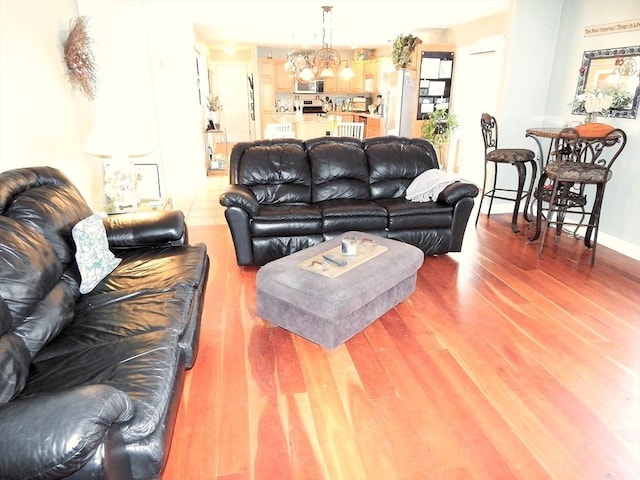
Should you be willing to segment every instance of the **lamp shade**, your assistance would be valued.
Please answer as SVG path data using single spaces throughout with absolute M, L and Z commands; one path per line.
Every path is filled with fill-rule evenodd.
M 84 147 L 84 151 L 88 154 L 103 158 L 128 157 L 142 157 L 148 155 L 154 151 L 153 143 L 149 132 L 144 123 L 126 118 L 116 118 L 115 116 L 106 116 L 98 119 L 87 140 Z M 126 117 L 126 113 L 121 116 Z

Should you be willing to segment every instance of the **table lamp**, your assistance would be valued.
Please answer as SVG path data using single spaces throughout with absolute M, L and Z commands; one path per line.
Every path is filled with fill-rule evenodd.
M 135 158 L 145 157 L 153 152 L 152 144 L 148 136 L 138 128 L 133 127 L 122 121 L 99 120 L 94 127 L 84 147 L 86 153 L 103 159 L 104 175 L 104 193 L 109 202 L 117 209 L 122 209 L 128 207 L 137 207 L 140 201 L 137 186 L 140 174 L 133 160 Z

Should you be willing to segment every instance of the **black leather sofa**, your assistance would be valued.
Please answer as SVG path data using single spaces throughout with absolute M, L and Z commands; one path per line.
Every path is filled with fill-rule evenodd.
M 427 170 L 439 168 L 435 150 L 427 140 L 393 136 L 385 136 L 361 140 L 344 137 L 325 137 L 304 141 L 292 139 L 266 140 L 235 144 L 230 157 L 230 185 L 220 197 L 233 240 L 238 265 L 260 265 L 337 236 L 347 231 L 360 231 L 406 242 L 421 248 L 427 256 L 460 251 L 468 219 L 478 192 L 476 185 L 464 182 L 455 182 L 444 189 L 435 202 L 413 202 L 405 199 L 405 191 L 416 177 Z
M 189 244 L 183 212 L 167 211 L 113 216 L 103 219 L 102 240 L 107 236 L 111 252 L 122 262 L 88 294 L 78 293 L 82 280 L 77 264 L 72 227 L 92 213 L 78 191 L 61 172 L 48 166 L 7 171 L 0 175 L 0 479 L 71 478 L 145 479 L 160 478 L 169 447 L 185 374 L 195 360 L 209 260 L 204 244 Z

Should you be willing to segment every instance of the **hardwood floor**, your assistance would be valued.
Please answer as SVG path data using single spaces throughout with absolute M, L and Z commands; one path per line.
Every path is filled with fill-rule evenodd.
M 164 479 L 217 479 L 221 480 L 274 479 L 593 479 L 614 480 L 640 478 L 640 263 L 599 245 L 594 268 L 589 267 L 590 253 L 581 243 L 564 235 L 557 245 L 549 238 L 541 260 L 536 259 L 536 245 L 511 232 L 509 215 L 482 217 L 476 229 L 470 221 L 462 253 L 425 258 L 414 294 L 343 345 L 331 352 L 261 320 L 256 314 L 255 269 L 237 267 L 229 232 L 217 211 L 217 189 L 224 181 L 209 177 L 210 187 L 194 205 L 206 197 L 208 214 L 190 210 L 190 241 L 207 243 L 211 261 L 198 358 L 193 369 L 188 372 Z

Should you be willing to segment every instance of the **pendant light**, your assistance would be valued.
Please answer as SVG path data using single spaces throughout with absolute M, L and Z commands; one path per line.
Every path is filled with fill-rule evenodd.
M 319 76 L 322 77 L 333 77 L 334 73 L 333 70 L 337 69 L 340 63 L 340 56 L 338 52 L 332 48 L 332 6 L 322 6 L 322 48 L 315 53 L 315 64 L 317 68 L 321 70 Z

